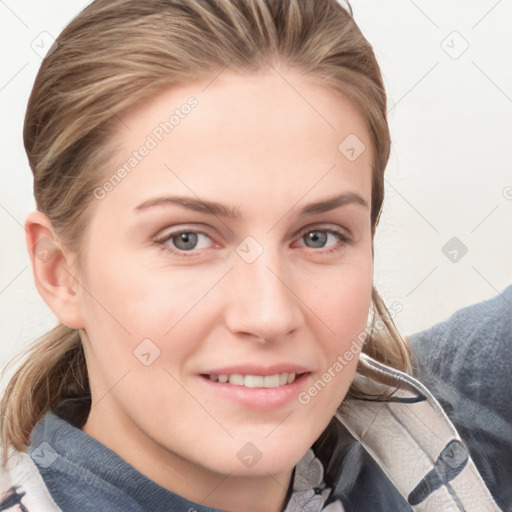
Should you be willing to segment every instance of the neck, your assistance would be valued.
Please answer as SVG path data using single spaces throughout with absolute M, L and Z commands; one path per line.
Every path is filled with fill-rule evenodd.
M 141 473 L 161 486 L 195 503 L 205 506 L 217 508 L 231 512 L 280 512 L 284 509 L 293 470 L 275 474 L 255 475 L 238 475 L 218 473 L 199 466 L 162 446 L 146 436 L 132 423 L 112 412 L 114 408 L 100 404 L 92 409 L 87 421 L 82 430 L 115 452 Z M 105 423 L 109 425 L 109 429 L 104 428 Z

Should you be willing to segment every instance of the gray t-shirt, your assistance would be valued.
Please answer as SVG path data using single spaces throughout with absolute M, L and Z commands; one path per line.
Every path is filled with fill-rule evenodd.
M 79 429 L 60 418 L 52 412 L 48 412 L 36 426 L 33 432 L 28 452 L 37 465 L 43 479 L 56 504 L 65 512 L 96 512 L 100 511 L 121 512 L 141 512 L 145 511 L 160 512 L 176 511 L 191 512 L 221 512 L 216 509 L 194 503 L 162 487 L 142 474 L 111 450 Z
M 425 384 L 440 402 L 467 445 L 474 461 L 494 497 L 503 510 L 512 512 L 512 286 L 509 286 L 498 295 L 489 300 L 466 307 L 454 313 L 450 318 L 423 331 L 408 337 L 417 361 L 416 377 Z

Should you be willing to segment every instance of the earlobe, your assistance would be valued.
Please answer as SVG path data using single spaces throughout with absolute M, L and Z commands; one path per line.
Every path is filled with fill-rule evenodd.
M 43 299 L 57 317 L 61 323 L 75 329 L 80 329 L 84 328 L 79 299 L 79 284 L 74 275 L 73 270 L 70 266 L 71 256 L 62 246 L 53 231 L 51 222 L 46 215 L 36 210 L 28 216 L 25 223 L 26 241 L 32 266 L 35 283 L 39 293 Z

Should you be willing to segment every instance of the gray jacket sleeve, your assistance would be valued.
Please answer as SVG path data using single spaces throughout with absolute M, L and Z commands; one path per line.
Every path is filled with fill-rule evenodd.
M 467 445 L 474 461 L 494 497 L 503 510 L 512 512 L 512 285 L 498 295 L 489 300 L 461 309 L 446 320 L 424 331 L 408 336 L 416 361 L 415 376 L 428 387 L 440 402 Z

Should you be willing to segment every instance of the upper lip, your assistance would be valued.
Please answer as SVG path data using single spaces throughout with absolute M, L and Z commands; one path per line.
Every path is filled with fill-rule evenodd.
M 236 365 L 213 369 L 203 372 L 204 375 L 230 375 L 237 374 L 248 375 L 267 376 L 284 373 L 293 373 L 298 374 L 310 372 L 306 366 L 287 363 L 282 364 L 277 364 L 270 366 L 258 366 L 251 364 Z

